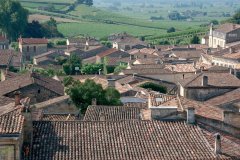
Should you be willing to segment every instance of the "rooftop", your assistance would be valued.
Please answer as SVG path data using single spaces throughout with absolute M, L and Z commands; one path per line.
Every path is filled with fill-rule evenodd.
M 97 159 L 101 160 L 110 159 L 127 159 L 131 160 L 156 159 L 205 159 L 217 159 L 216 155 L 213 152 L 213 150 L 204 136 L 201 130 L 198 126 L 188 125 L 183 122 L 170 122 L 148 121 L 125 121 L 111 122 L 107 121 L 97 122 L 90 122 L 86 121 L 82 122 L 45 122 L 42 121 L 33 123 L 34 131 L 34 136 L 30 159 L 58 159 Z M 219 159 L 223 158 L 221 155 Z
M 240 27 L 240 25 L 230 23 L 226 23 L 221 25 L 214 31 L 224 32 L 222 33 L 227 33 L 232 31 L 236 29 L 239 29 Z
M 47 44 L 48 42 L 48 40 L 44 38 L 19 38 L 19 43 L 22 44 Z
M 140 118 L 140 112 L 141 108 L 137 107 L 118 106 L 89 106 L 86 112 L 84 119 L 84 121 L 111 121 L 130 120 L 139 120 Z

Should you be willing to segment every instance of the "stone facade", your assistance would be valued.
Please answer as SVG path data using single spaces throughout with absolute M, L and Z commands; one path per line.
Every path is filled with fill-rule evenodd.
M 39 55 L 48 51 L 47 46 L 47 44 L 22 44 L 24 45 L 20 44 L 19 45 L 19 49 L 22 54 L 23 52 L 23 60 L 26 62 L 31 61 L 33 57 Z
M 226 111 L 225 110 L 223 118 L 224 122 L 235 127 L 240 128 L 240 122 L 239 124 L 240 120 L 240 115 L 239 111 L 238 113 Z
M 33 84 L 22 88 L 17 91 L 19 91 L 21 92 L 21 96 L 22 98 L 29 97 L 31 100 L 31 102 L 29 103 L 33 104 L 43 102 L 48 100 L 59 96 L 58 94 L 43 87 L 36 84 Z M 14 92 L 9 93 L 5 96 L 9 97 L 14 98 L 15 95 L 14 94 L 15 90 Z

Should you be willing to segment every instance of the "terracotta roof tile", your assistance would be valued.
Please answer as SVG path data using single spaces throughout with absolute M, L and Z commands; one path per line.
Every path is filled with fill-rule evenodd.
M 47 44 L 48 42 L 48 40 L 43 38 L 20 38 L 18 39 L 21 44 Z
M 112 121 L 129 120 L 139 120 L 140 118 L 140 111 L 141 109 L 137 107 L 135 108 L 136 107 L 118 106 L 89 106 L 84 117 L 84 120 L 87 121 L 101 121 L 101 118 L 105 119 L 102 121 Z
M 105 159 L 114 160 L 120 160 L 124 159 L 129 160 L 164 159 L 180 159 L 184 160 L 191 159 L 203 159 L 208 160 L 217 158 L 200 129 L 196 126 L 188 125 L 183 122 L 170 122 L 148 121 L 128 121 L 108 122 L 103 122 L 33 122 L 34 130 L 34 136 L 31 151 L 30 159 L 70 159 L 107 160 Z
M 19 134 L 21 133 L 23 128 L 24 116 L 21 115 L 21 108 L 16 108 L 14 110 L 4 114 L 0 115 L 0 135 L 11 134 Z

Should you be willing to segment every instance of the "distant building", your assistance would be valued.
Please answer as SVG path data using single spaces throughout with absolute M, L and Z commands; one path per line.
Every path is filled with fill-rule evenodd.
M 23 54 L 23 58 L 24 62 L 28 62 L 31 61 L 33 57 L 47 52 L 48 48 L 47 49 L 48 40 L 43 38 L 19 38 L 19 51 Z
M 22 54 L 18 52 L 16 52 L 12 50 L 0 50 L 0 69 L 6 69 L 10 67 L 15 67 L 13 68 L 20 69 L 22 66 Z
M 9 49 L 9 40 L 5 37 L 7 36 L 0 35 L 0 50 L 3 49 Z
M 210 28 L 209 39 L 209 47 L 214 48 L 226 48 L 226 46 L 230 44 L 235 42 L 240 41 L 240 25 L 229 23 L 227 23 L 220 26 L 215 30 L 214 31 L 213 26 L 212 24 Z

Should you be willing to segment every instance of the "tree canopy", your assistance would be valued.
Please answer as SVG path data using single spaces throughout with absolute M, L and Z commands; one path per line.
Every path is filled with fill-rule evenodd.
M 67 86 L 67 90 L 66 91 L 75 105 L 80 109 L 81 113 L 83 113 L 84 114 L 88 106 L 91 105 L 92 101 L 95 98 L 97 100 L 97 104 L 100 105 L 121 105 L 120 97 L 120 93 L 114 88 L 111 88 L 111 87 L 104 90 L 100 84 L 96 84 L 93 80 L 87 80 L 83 83 L 82 83 L 79 81 L 75 81 L 71 78 L 70 77 L 66 77 L 64 80 L 64 84 Z
M 145 83 L 140 85 L 140 87 L 147 89 L 150 89 L 157 92 L 163 93 L 167 93 L 167 88 L 164 86 L 159 85 L 151 82 L 147 82 Z
M 103 70 L 103 64 L 86 64 L 82 66 L 81 71 L 82 73 L 87 74 L 98 74 L 100 69 L 102 72 Z
M 63 64 L 63 68 L 64 72 L 68 75 L 73 75 L 80 71 L 81 67 L 81 58 L 74 54 L 70 56 L 67 61 Z
M 200 38 L 196 35 L 194 35 L 190 42 L 192 44 L 200 44 Z
M 16 1 L 8 0 L 0 0 L 0 27 L 2 31 L 6 33 L 10 40 L 15 40 L 23 33 L 28 21 L 28 11 L 21 6 L 20 2 Z

